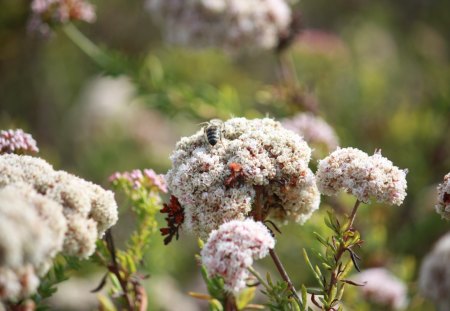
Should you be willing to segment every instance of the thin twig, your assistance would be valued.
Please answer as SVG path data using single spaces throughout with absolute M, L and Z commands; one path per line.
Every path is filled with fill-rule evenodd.
M 122 290 L 122 295 L 126 302 L 128 311 L 133 311 L 133 306 L 131 298 L 128 294 L 127 288 L 128 282 L 126 279 L 122 278 L 119 265 L 117 261 L 115 247 L 113 237 L 111 231 L 111 229 L 108 229 L 105 234 L 105 240 L 107 244 L 107 247 L 111 255 L 112 263 L 110 267 L 110 269 L 117 278 L 121 286 Z
M 274 249 L 269 249 L 269 253 L 276 266 L 278 271 L 283 279 L 287 284 L 293 295 L 299 304 L 300 306 L 301 304 L 301 300 L 297 293 L 297 292 L 285 269 L 280 260 Z
M 349 218 L 350 220 L 348 227 L 348 228 L 345 229 L 348 230 L 352 228 L 354 221 L 355 220 L 357 211 L 359 206 L 361 202 L 358 200 L 356 201 L 351 214 Z

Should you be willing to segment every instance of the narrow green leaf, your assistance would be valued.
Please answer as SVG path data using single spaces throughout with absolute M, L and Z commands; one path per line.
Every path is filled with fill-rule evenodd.
M 307 293 L 317 295 L 323 295 L 323 289 L 321 288 L 314 288 L 308 287 L 307 289 L 306 287 Z

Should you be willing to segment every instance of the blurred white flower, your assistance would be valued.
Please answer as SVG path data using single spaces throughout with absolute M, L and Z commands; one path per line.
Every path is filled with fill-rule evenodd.
M 36 290 L 39 283 L 38 276 L 42 276 L 49 270 L 53 258 L 62 248 L 66 226 L 66 220 L 62 214 L 62 208 L 55 202 L 37 193 L 31 186 L 21 183 L 9 185 L 0 189 L 0 299 L 15 299 L 27 296 Z
M 405 309 L 408 303 L 407 296 L 407 288 L 404 282 L 393 275 L 387 270 L 383 268 L 372 268 L 363 271 L 352 278 L 353 281 L 365 285 L 361 287 L 358 287 L 361 291 L 364 298 L 378 305 L 398 310 Z
M 450 264 L 450 233 L 447 233 L 439 240 L 432 250 L 424 259 L 421 266 L 419 277 L 419 287 L 422 294 L 433 302 L 438 308 L 438 310 L 450 310 Z
M 115 201 L 113 192 L 105 190 L 99 186 L 63 171 L 56 171 L 46 162 L 40 158 L 10 154 L 0 155 L 0 188 L 13 183 L 25 183 L 31 186 L 39 193 L 61 205 L 63 214 L 69 227 L 65 237 L 63 251 L 68 255 L 87 257 L 91 255 L 95 249 L 95 241 L 102 236 L 107 229 L 116 223 L 118 218 L 117 205 Z
M 34 293 L 39 285 L 39 279 L 36 274 L 33 267 L 29 264 L 25 264 L 24 266 L 16 268 L 9 268 L 0 266 L 0 304 L 2 300 L 14 300 L 26 297 Z M 1 310 L 1 304 L 0 307 Z
M 395 205 L 401 205 L 406 195 L 406 176 L 407 170 L 402 170 L 397 167 L 390 161 L 382 156 L 378 152 L 371 156 L 355 148 L 337 149 L 324 159 L 319 161 L 318 169 L 316 173 L 317 184 L 320 192 L 326 195 L 336 195 L 341 189 L 353 195 L 360 201 L 366 203 L 370 202 L 370 197 L 374 197 L 379 202 L 384 202 Z
M 138 91 L 130 78 L 125 76 L 111 77 L 100 76 L 94 78 L 87 83 L 83 90 L 79 99 L 79 104 L 73 109 L 71 118 L 74 122 L 72 127 L 81 148 L 101 142 L 131 138 L 157 158 L 165 158 L 172 149 L 179 136 L 175 132 L 172 122 L 156 111 L 148 109 L 139 96 Z
M 244 118 L 233 118 L 223 123 L 222 139 L 213 148 L 206 140 L 202 129 L 192 136 L 183 138 L 177 143 L 176 148 L 171 157 L 172 169 L 167 173 L 166 178 L 169 189 L 185 209 L 186 227 L 203 237 L 207 237 L 210 231 L 219 227 L 222 223 L 237 219 L 242 220 L 248 216 L 254 202 L 257 188 L 262 191 L 265 199 L 264 217 L 269 215 L 282 220 L 292 220 L 303 224 L 319 206 L 320 196 L 315 183 L 314 175 L 308 165 L 312 151 L 301 137 L 282 127 L 280 123 L 267 118 L 263 119 L 248 120 Z
M 225 289 L 235 293 L 246 287 L 245 282 L 249 275 L 247 268 L 252 266 L 254 259 L 260 259 L 266 256 L 271 248 L 275 247 L 275 241 L 268 229 L 260 222 L 256 222 L 250 219 L 242 221 L 232 221 L 222 224 L 218 230 L 212 231 L 208 240 L 201 252 L 202 262 L 205 266 L 210 276 L 223 276 L 225 284 Z
M 300 113 L 290 119 L 286 119 L 282 121 L 283 126 L 288 129 L 293 131 L 302 137 L 310 146 L 315 147 L 325 147 L 324 149 L 328 152 L 333 151 L 337 148 L 339 143 L 338 138 L 333 128 L 326 122 L 322 118 L 315 116 L 311 113 Z
M 197 47 L 216 47 L 231 51 L 262 49 L 272 49 L 278 44 L 279 38 L 287 32 L 291 19 L 291 11 L 289 5 L 283 0 L 194 0 L 190 1 L 176 0 L 147 0 L 147 7 L 154 17 L 163 25 L 165 38 L 167 42 Z
M 435 206 L 437 213 L 441 215 L 444 219 L 450 220 L 450 173 L 448 173 L 448 174 L 444 176 L 444 179 L 442 183 L 438 185 L 437 190 L 438 192 L 437 203 Z

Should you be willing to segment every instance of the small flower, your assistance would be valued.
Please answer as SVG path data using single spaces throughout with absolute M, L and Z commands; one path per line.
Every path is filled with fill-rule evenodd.
M 36 142 L 30 134 L 26 133 L 21 129 L 13 130 L 0 130 L 0 154 L 5 153 L 27 153 L 25 152 L 35 153 L 39 152 Z
M 249 275 L 247 268 L 251 267 L 254 259 L 260 259 L 266 256 L 270 249 L 274 249 L 275 241 L 268 229 L 260 222 L 256 222 L 250 219 L 242 221 L 232 221 L 222 224 L 218 230 L 213 230 L 201 253 L 202 261 L 206 268 L 210 276 L 220 276 L 224 278 L 225 285 L 225 289 L 232 292 L 237 292 L 246 287 L 245 282 Z
M 113 184 L 118 184 L 124 182 L 131 186 L 135 190 L 143 187 L 147 187 L 151 190 L 154 188 L 162 192 L 167 193 L 167 185 L 163 174 L 157 174 L 151 169 L 145 169 L 142 171 L 138 169 L 135 169 L 129 172 L 122 172 L 124 173 L 116 172 L 109 177 L 109 181 Z
M 95 10 L 91 3 L 82 0 L 34 0 L 31 4 L 32 16 L 30 22 L 30 28 L 39 31 L 44 34 L 48 34 L 52 25 L 59 24 L 63 24 L 72 21 L 80 20 L 91 23 L 95 21 L 96 17 Z
M 407 305 L 407 289 L 405 283 L 393 275 L 387 270 L 383 268 L 372 268 L 361 272 L 351 279 L 354 281 L 365 286 L 360 287 L 362 294 L 366 299 L 378 305 L 391 308 L 397 310 L 405 309 Z
M 147 0 L 147 8 L 157 20 L 163 24 L 165 38 L 167 42 L 198 47 L 217 47 L 233 52 L 241 50 L 270 49 L 276 47 L 280 39 L 286 36 L 291 20 L 291 11 L 289 5 L 283 0 L 195 0 L 191 1 L 175 0 Z
M 378 152 L 371 156 L 355 148 L 343 148 L 335 151 L 324 159 L 319 161 L 318 169 L 316 173 L 317 184 L 320 192 L 326 195 L 336 195 L 341 189 L 356 196 L 359 201 L 368 203 L 371 196 L 379 202 L 385 202 L 394 205 L 401 205 L 406 195 L 406 176 L 407 170 L 402 170 L 392 164 L 392 162 L 385 158 Z
M 283 126 L 288 129 L 293 131 L 303 137 L 304 140 L 310 145 L 318 148 L 325 149 L 327 153 L 336 149 L 339 143 L 338 138 L 333 128 L 321 118 L 313 115 L 312 113 L 300 113 L 291 119 L 287 119 L 282 121 Z
M 448 294 L 450 291 L 450 268 L 449 264 L 450 260 L 450 233 L 446 233 L 436 244 L 433 249 L 424 259 L 420 268 L 419 281 L 419 288 L 423 295 L 435 303 L 439 310 L 448 310 L 450 307 L 450 295 Z
M 441 215 L 444 219 L 450 220 L 450 173 L 444 176 L 444 178 L 443 183 L 439 184 L 438 189 L 437 187 L 438 195 L 438 201 L 435 207 L 437 213 Z
M 194 232 L 205 239 L 213 229 L 217 229 L 222 223 L 233 220 L 243 220 L 251 214 L 256 195 L 255 188 L 259 189 L 264 197 L 263 218 L 271 216 L 282 221 L 292 220 L 303 224 L 319 206 L 320 196 L 316 186 L 314 175 L 308 165 L 312 151 L 301 137 L 282 127 L 280 123 L 267 118 L 263 119 L 248 120 L 244 118 L 233 118 L 223 123 L 222 143 L 212 147 L 205 139 L 202 128 L 192 136 L 183 138 L 177 143 L 176 148 L 171 157 L 173 167 L 166 175 L 168 187 L 185 211 L 186 229 Z

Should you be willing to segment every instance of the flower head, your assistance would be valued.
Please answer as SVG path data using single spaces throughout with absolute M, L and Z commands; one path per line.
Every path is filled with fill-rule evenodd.
M 249 275 L 247 269 L 252 266 L 254 259 L 260 259 L 266 256 L 270 249 L 274 248 L 275 241 L 268 229 L 260 222 L 256 222 L 250 219 L 242 221 L 232 221 L 222 224 L 218 230 L 214 230 L 211 234 L 201 253 L 202 258 L 202 262 L 205 266 L 210 276 L 223 276 L 225 283 L 225 289 L 233 292 L 237 292 L 245 287 L 245 282 Z
M 166 40 L 173 43 L 198 47 L 216 47 L 231 51 L 275 48 L 281 36 L 285 36 L 291 21 L 291 10 L 285 0 L 195 0 L 191 1 L 175 0 L 147 0 L 147 8 L 163 25 Z
M 37 277 L 46 273 L 49 269 L 55 255 L 62 250 L 64 237 L 67 228 L 66 220 L 63 216 L 61 206 L 44 196 L 37 193 L 31 186 L 21 183 L 9 185 L 0 189 L 0 299 L 14 299 L 26 296 L 34 292 L 39 282 Z
M 263 210 L 264 216 L 272 216 L 282 220 L 292 220 L 303 223 L 318 207 L 320 199 L 315 183 L 314 175 L 308 167 L 311 154 L 311 150 L 303 139 L 294 133 L 283 128 L 280 123 L 267 118 L 263 119 L 248 120 L 244 118 L 235 118 L 224 122 L 221 132 L 221 141 L 212 147 L 205 139 L 203 129 L 191 136 L 182 138 L 171 157 L 172 169 L 167 173 L 166 178 L 169 189 L 185 210 L 186 227 L 203 237 L 207 237 L 210 231 L 219 227 L 222 223 L 237 219 L 242 220 L 249 216 L 256 196 L 255 188 L 264 196 L 265 202 Z
M 0 154 L 5 153 L 25 153 L 23 152 L 37 153 L 39 150 L 36 142 L 30 134 L 26 133 L 21 129 L 13 130 L 0 130 Z
M 291 119 L 287 119 L 282 121 L 283 126 L 288 129 L 293 131 L 302 136 L 305 141 L 310 145 L 317 148 L 324 149 L 328 152 L 332 151 L 336 149 L 338 145 L 338 138 L 333 128 L 321 118 L 313 115 L 312 113 L 300 113 Z
M 167 185 L 163 174 L 157 174 L 151 169 L 145 169 L 143 170 L 135 169 L 129 172 L 119 173 L 121 172 L 115 172 L 110 176 L 109 181 L 114 184 L 117 184 L 121 182 L 124 182 L 130 185 L 135 189 L 143 187 L 155 188 L 162 192 L 167 193 Z
M 450 220 L 450 173 L 446 174 L 448 175 L 445 175 L 443 183 L 439 184 L 438 189 L 437 187 L 438 193 L 438 201 L 435 207 L 438 214 L 439 214 L 444 218 L 448 220 Z
M 319 162 L 318 169 L 316 173 L 317 184 L 321 193 L 328 195 L 336 195 L 341 189 L 356 196 L 359 201 L 367 203 L 371 197 L 375 197 L 378 202 L 384 202 L 395 205 L 401 205 L 406 195 L 406 176 L 407 170 L 402 170 L 392 164 L 392 162 L 385 158 L 378 152 L 371 156 L 355 148 L 343 148 L 333 152 L 327 157 Z
M 33 0 L 31 4 L 32 16 L 30 23 L 30 27 L 43 33 L 47 33 L 50 31 L 50 27 L 55 24 L 63 24 L 72 21 L 80 20 L 91 23 L 95 21 L 96 17 L 95 10 L 91 3 L 82 0 Z
M 74 256 L 87 257 L 91 255 L 95 249 L 95 241 L 102 236 L 107 229 L 116 223 L 118 218 L 117 207 L 113 193 L 104 189 L 99 186 L 63 171 L 55 171 L 48 163 L 41 159 L 33 157 L 10 154 L 0 155 L 0 188 L 16 183 L 25 183 L 31 186 L 35 191 L 58 204 L 62 207 L 62 212 L 67 221 L 69 228 L 66 232 L 63 249 L 65 254 Z
M 361 272 L 354 277 L 353 276 L 353 281 L 364 284 L 364 286 L 360 287 L 362 293 L 365 298 L 372 302 L 382 306 L 392 308 L 396 310 L 404 309 L 407 305 L 407 289 L 404 283 L 384 268 L 372 268 Z
M 433 249 L 424 259 L 421 266 L 419 278 L 419 288 L 423 295 L 428 298 L 441 308 L 438 310 L 447 310 L 450 306 L 450 297 L 448 294 L 450 290 L 450 268 L 449 264 L 450 260 L 450 233 L 446 233 L 437 243 Z

